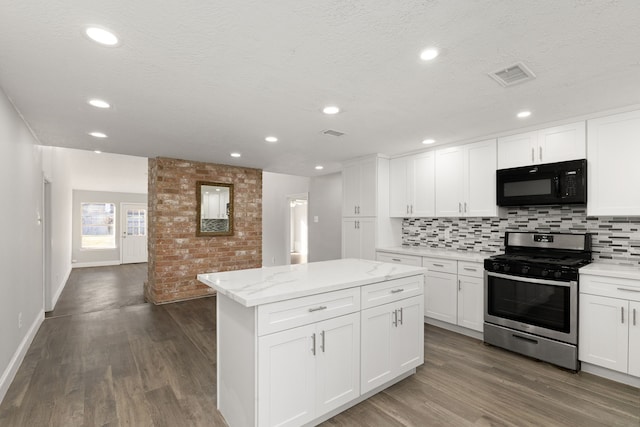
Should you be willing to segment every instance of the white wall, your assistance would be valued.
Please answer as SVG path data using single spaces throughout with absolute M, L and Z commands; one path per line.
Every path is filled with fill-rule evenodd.
M 73 190 L 72 215 L 72 263 L 73 267 L 81 267 L 111 265 L 119 265 L 121 261 L 120 249 L 121 245 L 121 203 L 138 203 L 147 204 L 147 194 L 124 193 L 100 191 Z M 94 203 L 114 203 L 116 212 L 115 225 L 115 237 L 116 247 L 112 249 L 88 250 L 81 249 L 81 202 Z
M 263 240 L 262 244 L 263 260 L 263 266 L 281 265 L 290 264 L 290 256 L 287 252 L 287 241 L 289 234 L 289 204 L 286 196 L 297 194 L 308 193 L 310 178 L 291 175 L 263 172 L 262 210 L 263 218 Z
M 48 282 L 48 288 L 45 293 L 45 311 L 53 310 L 71 272 L 71 244 L 72 222 L 72 195 L 70 150 L 62 148 L 41 146 L 43 154 L 43 170 L 45 178 L 50 184 L 51 192 L 51 204 L 49 214 L 50 233 L 50 241 L 44 243 L 48 245 L 50 260 L 50 268 Z
M 83 190 L 146 194 L 148 190 L 148 158 L 106 153 L 97 154 L 91 151 L 69 149 L 65 149 L 69 157 L 72 189 Z
M 309 221 L 308 225 L 309 235 L 309 262 L 323 261 L 341 258 L 341 250 L 342 198 L 342 181 L 341 172 L 312 178 L 309 187 Z M 317 215 L 318 222 L 313 221 Z
M 4 396 L 39 326 L 44 318 L 43 253 L 43 230 L 38 217 L 42 214 L 43 180 L 41 150 L 28 128 L 4 93 L 0 89 L 0 199 L 3 207 L 0 211 L 0 234 L 3 242 L 0 247 L 0 401 Z M 21 316 L 21 328 L 18 324 Z

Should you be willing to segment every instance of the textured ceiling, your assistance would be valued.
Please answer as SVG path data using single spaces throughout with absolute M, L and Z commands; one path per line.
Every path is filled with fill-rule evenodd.
M 271 171 L 309 176 L 338 170 L 340 161 L 376 152 L 393 155 L 425 148 L 419 142 L 427 136 L 448 143 L 640 103 L 640 0 L 441 0 L 327 0 L 317 1 L 283 0 L 185 1 L 163 2 L 147 0 L 0 0 L 0 85 L 16 105 L 42 144 L 149 157 L 164 156 L 256 167 Z M 486 74 L 519 61 L 525 62 L 538 76 L 533 82 L 503 89 Z M 83 29 L 91 23 L 107 27 L 121 37 L 121 47 L 101 47 L 83 36 Z M 436 60 L 425 64 L 418 59 L 419 51 L 434 44 L 443 52 Z M 86 105 L 86 100 L 92 96 L 108 100 L 114 107 L 106 112 Z M 324 116 L 320 111 L 325 104 L 338 104 L 344 112 L 336 116 Z M 105 131 L 110 137 L 101 141 L 86 135 L 91 130 Z M 527 108 L 534 113 L 527 121 L 515 118 L 515 112 Z M 321 134 L 327 128 L 346 133 L 341 138 Z M 266 135 L 276 135 L 280 141 L 272 145 L 263 141 Z M 243 153 L 240 159 L 229 158 L 231 150 Z M 317 163 L 326 166 L 322 173 L 312 169 Z

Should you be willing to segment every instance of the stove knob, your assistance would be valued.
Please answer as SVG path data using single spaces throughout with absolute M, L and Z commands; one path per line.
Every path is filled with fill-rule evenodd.
M 503 268 L 504 271 L 507 272 L 512 268 L 508 265 L 504 265 Z
M 495 271 L 499 271 L 500 269 L 500 264 L 498 263 L 493 263 L 492 266 L 492 270 Z
M 522 272 L 523 274 L 527 274 L 529 272 L 530 268 L 529 266 L 523 266 L 522 268 Z
M 555 272 L 554 273 L 554 277 L 557 278 L 561 278 L 562 274 L 561 271 L 557 271 Z
M 549 271 L 545 269 L 546 270 L 542 270 L 541 275 L 544 277 L 548 275 L 549 273 Z

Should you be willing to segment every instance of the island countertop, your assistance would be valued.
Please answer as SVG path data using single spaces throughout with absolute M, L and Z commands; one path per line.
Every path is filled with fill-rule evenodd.
M 358 259 L 339 259 L 335 260 L 309 263 L 213 273 L 198 274 L 198 280 L 244 306 L 248 307 L 358 286 L 425 273 L 427 269 L 420 267 L 394 264 Z

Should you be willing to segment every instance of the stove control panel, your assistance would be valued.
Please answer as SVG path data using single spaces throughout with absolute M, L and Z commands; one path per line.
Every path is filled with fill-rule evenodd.
M 561 281 L 574 281 L 578 279 L 578 269 L 571 267 L 540 265 L 534 263 L 518 262 L 506 262 L 497 260 L 487 259 L 484 264 L 485 268 L 488 272 L 493 272 L 507 274 L 515 276 Z

